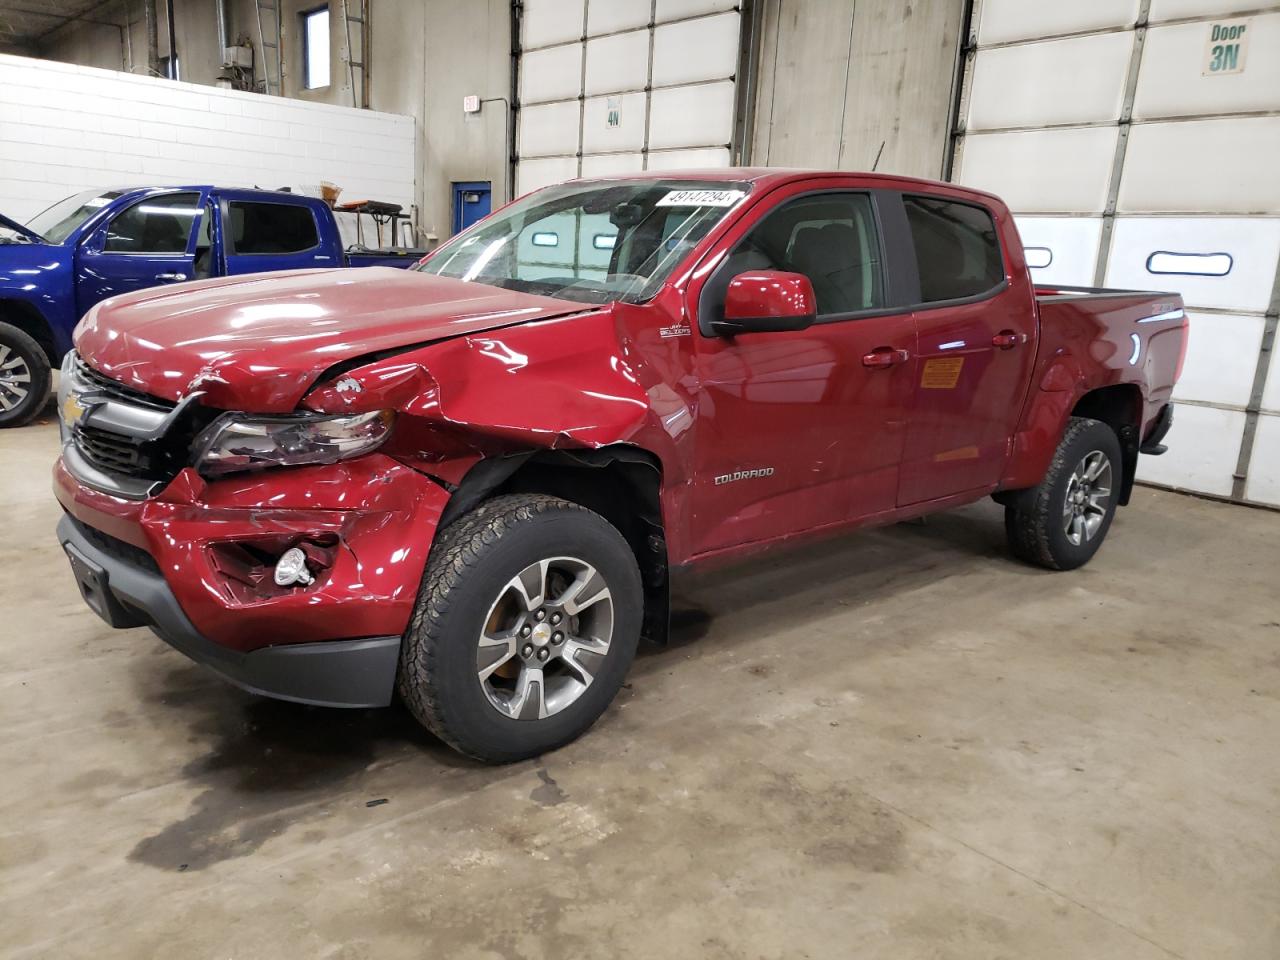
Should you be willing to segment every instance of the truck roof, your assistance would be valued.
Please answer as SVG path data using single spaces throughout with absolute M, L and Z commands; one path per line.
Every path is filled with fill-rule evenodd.
M 652 180 L 681 179 L 723 182 L 749 182 L 757 185 L 772 186 L 824 177 L 847 177 L 863 182 L 868 186 L 890 189 L 941 189 L 967 194 L 990 202 L 1003 203 L 995 195 L 959 184 L 895 174 L 814 168 L 751 167 L 718 167 L 644 171 L 578 178 L 571 182 L 592 182 L 622 180 Z
M 165 185 L 128 185 L 102 188 L 99 192 L 118 191 L 123 196 L 163 191 L 232 191 L 257 194 L 278 198 L 282 196 L 310 201 L 322 202 L 319 198 L 300 193 L 268 188 L 209 184 L 167 184 Z

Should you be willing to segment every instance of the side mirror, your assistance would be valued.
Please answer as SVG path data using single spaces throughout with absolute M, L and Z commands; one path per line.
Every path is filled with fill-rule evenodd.
M 731 280 L 726 293 L 722 319 L 712 321 L 711 326 L 716 333 L 730 336 L 737 333 L 794 331 L 805 329 L 815 321 L 817 313 L 816 297 L 810 279 L 805 275 L 783 271 L 761 270 L 739 274 Z

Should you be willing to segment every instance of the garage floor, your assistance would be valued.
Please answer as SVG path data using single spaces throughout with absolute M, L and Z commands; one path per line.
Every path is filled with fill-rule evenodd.
M 1274 960 L 1280 948 L 1280 515 L 1141 490 L 1093 565 L 1075 574 L 1045 574 L 1005 559 L 998 509 L 989 503 L 716 574 L 683 598 L 676 644 L 642 651 L 622 698 L 587 738 L 539 762 L 490 769 L 467 762 L 420 733 L 403 711 L 329 712 L 258 700 L 218 681 L 143 631 L 111 632 L 82 605 L 51 533 L 59 511 L 47 488 L 57 429 L 48 424 L 0 434 L 0 610 L 0 954 L 12 957 L 641 957 L 1220 958 Z

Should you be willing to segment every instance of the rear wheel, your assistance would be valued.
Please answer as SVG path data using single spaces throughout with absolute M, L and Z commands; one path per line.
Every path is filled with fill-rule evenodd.
M 403 643 L 397 688 L 412 712 L 431 731 L 463 753 L 490 762 L 509 762 L 535 756 L 571 741 L 587 730 L 617 694 L 636 651 L 643 610 L 641 580 L 633 553 L 619 532 L 600 516 L 571 502 L 540 495 L 511 495 L 487 501 L 446 529 L 434 545 L 411 624 Z
M 1089 561 L 1101 546 L 1114 517 L 1122 479 L 1122 459 L 1119 441 L 1111 427 L 1097 420 L 1072 417 L 1042 483 L 1007 502 L 1005 518 L 1007 535 L 1012 552 L 1023 560 L 1056 570 L 1074 569 Z
M 42 410 L 49 394 L 51 379 L 50 364 L 43 350 L 35 340 L 22 330 L 9 324 L 0 323 L 0 428 L 20 426 L 29 422 Z

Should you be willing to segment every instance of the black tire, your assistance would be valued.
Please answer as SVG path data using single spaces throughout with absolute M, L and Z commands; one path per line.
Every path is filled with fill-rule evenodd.
M 17 327 L 0 322 L 0 428 L 21 426 L 29 422 L 43 410 L 50 392 L 51 370 L 49 361 L 44 351 L 32 337 Z
M 576 739 L 598 719 L 618 692 L 635 655 L 643 614 L 642 584 L 634 554 L 620 533 L 599 515 L 579 505 L 545 495 L 503 495 L 484 502 L 443 531 L 432 548 L 415 610 L 402 644 L 397 686 L 400 695 L 416 718 L 435 735 L 464 754 L 486 762 L 507 763 L 539 755 Z M 612 604 L 611 641 L 607 653 L 593 661 L 594 679 L 563 708 L 540 719 L 515 719 L 496 707 L 476 671 L 481 629 L 493 621 L 493 608 L 513 578 L 532 564 L 555 557 L 578 558 L 594 567 L 607 586 Z M 513 670 L 525 669 L 518 657 L 512 657 Z
M 1097 420 L 1072 417 L 1044 478 L 1038 486 L 1021 492 L 1009 501 L 1005 513 L 1006 532 L 1012 553 L 1020 559 L 1054 570 L 1073 570 L 1088 562 L 1100 547 L 1113 520 L 1123 482 L 1123 462 L 1119 439 L 1111 427 Z M 1074 491 L 1072 480 L 1078 466 L 1098 452 L 1105 458 L 1110 471 L 1109 494 L 1095 531 L 1086 536 L 1067 532 L 1068 493 Z

